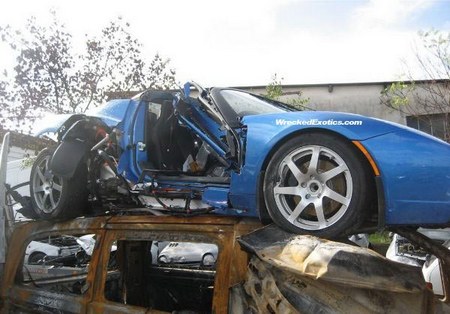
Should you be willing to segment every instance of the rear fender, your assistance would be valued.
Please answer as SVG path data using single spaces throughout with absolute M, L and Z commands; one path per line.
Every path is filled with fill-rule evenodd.
M 83 115 L 74 115 L 65 122 L 58 132 L 58 138 L 61 142 L 55 151 L 50 161 L 49 168 L 54 174 L 65 179 L 69 179 L 73 177 L 78 167 L 93 146 L 105 135 L 111 132 L 110 128 L 100 119 L 95 117 L 90 117 Z
M 87 141 L 74 140 L 62 141 L 55 151 L 50 161 L 49 167 L 53 174 L 61 177 L 67 179 L 69 179 L 73 177 L 77 168 L 83 160 L 85 155 L 88 153 L 89 147 Z

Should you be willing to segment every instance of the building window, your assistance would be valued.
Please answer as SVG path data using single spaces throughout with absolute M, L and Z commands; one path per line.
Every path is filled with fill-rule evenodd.
M 420 115 L 414 116 L 407 116 L 406 118 L 407 126 L 425 132 L 448 142 L 450 141 L 450 113 L 443 113 L 441 114 Z

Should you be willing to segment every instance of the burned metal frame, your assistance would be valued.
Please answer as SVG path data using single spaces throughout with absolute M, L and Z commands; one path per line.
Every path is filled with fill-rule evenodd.
M 217 244 L 219 248 L 214 285 L 213 307 L 212 311 L 216 313 L 227 313 L 231 287 L 243 281 L 247 272 L 248 254 L 242 250 L 236 240 L 237 236 L 242 235 L 261 227 L 260 223 L 255 219 L 243 219 L 230 217 L 212 216 L 185 217 L 163 216 L 100 216 L 102 217 L 75 219 L 66 222 L 54 223 L 41 221 L 19 224 L 15 230 L 11 245 L 14 249 L 10 248 L 8 252 L 8 262 L 5 269 L 5 276 L 0 293 L 1 298 L 11 307 L 11 301 L 17 303 L 21 306 L 41 307 L 52 306 L 72 312 L 91 310 L 95 312 L 102 312 L 106 306 L 113 305 L 112 310 L 134 313 L 143 313 L 141 308 L 120 304 L 106 300 L 104 293 L 106 276 L 108 276 L 106 267 L 110 252 L 111 243 L 119 237 L 129 236 L 170 239 L 174 241 L 206 241 Z M 93 233 L 97 234 L 96 245 L 86 278 L 87 290 L 85 294 L 78 296 L 62 294 L 57 294 L 47 291 L 39 291 L 31 286 L 24 286 L 16 283 L 16 272 L 21 269 L 23 257 L 27 243 L 35 237 L 54 233 Z

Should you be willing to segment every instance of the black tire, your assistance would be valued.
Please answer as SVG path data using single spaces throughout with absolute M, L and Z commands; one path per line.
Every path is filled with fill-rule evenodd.
M 48 167 L 48 163 L 53 153 L 53 149 L 44 149 L 38 155 L 31 169 L 30 184 L 30 193 L 33 209 L 40 218 L 45 219 L 67 219 L 77 217 L 83 214 L 87 206 L 88 191 L 87 190 L 87 169 L 82 163 L 71 179 L 66 179 L 53 175 Z
M 282 145 L 273 156 L 268 165 L 263 185 L 265 201 L 268 212 L 274 222 L 285 230 L 300 234 L 311 234 L 322 237 L 332 238 L 351 233 L 361 225 L 373 203 L 374 191 L 374 178 L 367 166 L 367 162 L 363 159 L 352 143 L 334 135 L 318 133 L 309 133 L 293 138 Z M 311 164 L 312 159 L 319 161 Z
M 28 264 L 35 265 L 42 265 L 44 262 L 45 257 L 47 256 L 45 253 L 41 252 L 35 252 L 31 254 L 28 259 Z
M 215 259 L 213 254 L 209 253 L 205 253 L 202 257 L 201 264 L 201 266 L 210 267 L 214 266 L 215 262 Z M 212 257 L 214 261 L 214 263 L 212 264 L 205 263 L 205 259 L 208 257 Z
M 168 257 L 164 255 L 160 255 L 159 257 L 158 255 L 157 262 L 159 264 L 170 264 L 171 262 L 171 261 Z

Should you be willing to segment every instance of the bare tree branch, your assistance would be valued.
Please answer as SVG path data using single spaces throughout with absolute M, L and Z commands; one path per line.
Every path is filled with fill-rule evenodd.
M 437 135 L 450 142 L 450 123 L 449 119 L 450 105 L 450 33 L 433 30 L 426 32 L 420 32 L 420 45 L 416 46 L 415 51 L 415 56 L 416 64 L 409 64 L 406 76 L 409 81 L 401 82 L 395 82 L 384 89 L 380 98 L 382 104 L 407 116 L 415 117 L 419 123 L 429 124 L 433 135 Z M 412 69 L 416 65 L 429 81 L 422 81 L 416 84 Z

